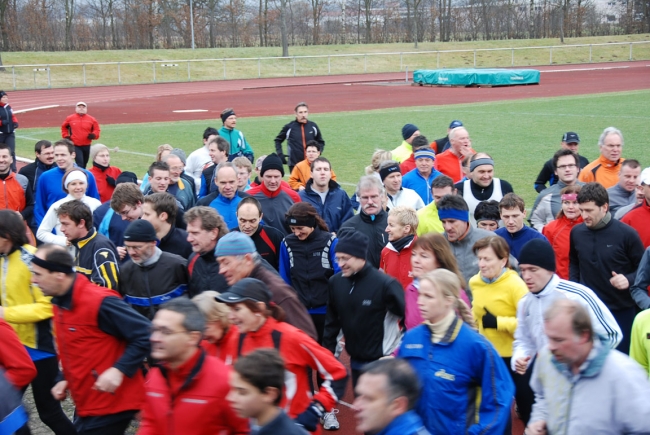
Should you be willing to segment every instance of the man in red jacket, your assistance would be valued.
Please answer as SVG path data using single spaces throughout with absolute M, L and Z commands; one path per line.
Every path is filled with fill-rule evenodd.
M 91 283 L 83 274 L 73 272 L 74 260 L 64 247 L 47 244 L 40 247 L 32 259 L 32 282 L 38 285 L 45 296 L 52 296 L 56 342 L 64 379 L 59 381 L 52 389 L 53 397 L 62 401 L 69 389 L 76 406 L 76 417 L 74 423 L 78 435 L 123 435 L 135 415 L 141 408 L 144 402 L 144 380 L 140 368 L 150 349 L 149 336 L 150 322 L 125 303 L 117 292 Z
M 160 364 L 149 371 L 146 384 L 146 400 L 138 435 L 150 435 L 183 434 L 187 435 L 238 434 L 249 434 L 248 420 L 236 416 L 226 398 L 229 391 L 229 368 L 220 360 L 207 354 L 199 345 L 205 328 L 205 320 L 198 308 L 192 301 L 184 298 L 176 298 L 162 305 L 153 320 L 151 333 L 152 355 Z
M 648 226 L 648 222 L 650 222 L 650 167 L 643 170 L 641 174 L 640 181 L 644 196 L 643 202 L 622 217 L 620 222 L 627 224 L 636 230 L 641 238 L 644 248 L 650 247 L 650 226 Z
M 68 116 L 63 123 L 61 127 L 62 138 L 71 140 L 75 144 L 76 164 L 84 169 L 89 161 L 90 147 L 92 140 L 100 139 L 100 126 L 95 118 L 87 114 L 87 106 L 85 102 L 78 102 L 76 105 L 76 113 Z

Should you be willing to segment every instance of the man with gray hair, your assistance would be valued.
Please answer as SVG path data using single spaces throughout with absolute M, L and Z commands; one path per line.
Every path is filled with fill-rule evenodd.
M 235 228 L 238 226 L 237 215 L 237 207 L 243 198 L 250 196 L 246 193 L 242 192 L 237 189 L 237 169 L 233 163 L 229 162 L 223 162 L 216 165 L 214 182 L 218 188 L 214 191 L 198 201 L 197 205 L 202 206 L 208 206 L 216 209 L 223 218 L 228 228 Z
M 388 237 L 385 231 L 387 224 L 387 219 L 388 215 L 382 206 L 382 202 L 385 197 L 385 192 L 384 187 L 379 179 L 375 176 L 362 176 L 357 186 L 356 192 L 360 205 L 360 212 L 342 224 L 339 230 L 339 236 L 343 235 L 346 231 L 361 232 L 367 236 L 369 240 L 367 259 L 373 267 L 379 268 L 380 258 L 381 252 L 388 242 Z
M 169 166 L 170 181 L 167 192 L 175 196 L 181 204 L 183 210 L 188 210 L 195 205 L 196 200 L 195 185 L 195 180 L 190 176 L 184 173 L 186 160 L 184 151 L 180 149 L 176 148 L 162 160 Z
M 446 151 L 438 153 L 434 164 L 434 168 L 452 179 L 456 183 L 460 182 L 465 177 L 462 168 L 462 161 L 468 156 L 475 153 L 471 146 L 471 140 L 468 132 L 462 125 L 451 129 L 448 134 L 450 146 Z
M 281 307 L 286 315 L 286 322 L 305 332 L 316 341 L 317 337 L 316 329 L 306 308 L 300 301 L 295 290 L 286 283 L 274 268 L 259 255 L 251 238 L 242 232 L 230 232 L 219 240 L 213 254 L 219 266 L 219 272 L 225 279 L 228 285 L 231 286 L 245 278 L 254 278 L 264 282 L 272 293 L 272 302 Z
M 608 127 L 602 133 L 598 141 L 600 152 L 600 157 L 583 168 L 579 176 L 579 180 L 586 183 L 593 182 L 598 182 L 607 189 L 614 186 L 618 183 L 621 165 L 625 159 L 621 157 L 624 143 L 622 132 L 614 127 Z
M 526 431 L 528 435 L 556 434 L 560 433 L 578 435 L 599 433 L 616 434 L 648 434 L 650 426 L 650 385 L 647 376 L 638 364 L 619 351 L 612 350 L 595 335 L 587 309 L 578 301 L 566 299 L 557 299 L 544 314 L 544 330 L 548 340 L 548 346 L 539 352 L 531 378 L 531 386 L 536 395 L 531 418 Z

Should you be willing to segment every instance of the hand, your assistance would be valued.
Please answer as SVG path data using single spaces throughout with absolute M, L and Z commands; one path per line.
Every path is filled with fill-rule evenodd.
M 69 135 L 67 136 L 66 136 L 63 138 L 70 140 L 71 138 L 71 136 Z
M 61 381 L 60 381 L 51 389 L 51 393 L 55 400 L 57 400 L 61 401 L 65 400 L 67 396 L 67 392 L 68 382 L 65 380 Z
M 281 159 L 283 164 L 287 165 L 288 163 L 288 156 L 283 154 L 280 154 L 279 156 Z
M 305 186 L 301 186 L 303 185 L 299 186 L 298 192 L 299 191 L 303 191 L 305 190 Z
M 322 405 L 315 403 L 311 404 L 305 411 L 297 416 L 295 420 L 296 424 L 303 427 L 310 432 L 314 432 L 316 429 L 321 417 L 324 415 L 324 411 L 321 409 Z
M 630 285 L 628 279 L 624 276 L 626 275 L 618 274 L 616 272 L 612 271 L 612 277 L 610 280 L 610 284 L 619 290 L 626 290 L 628 289 Z
M 515 370 L 518 374 L 523 375 L 524 375 L 527 369 L 529 362 L 531 358 L 530 356 L 527 356 L 522 358 L 518 358 L 515 362 Z
M 526 435 L 546 435 L 547 431 L 546 430 L 546 425 L 545 421 L 534 421 L 536 422 L 529 423 L 524 433 Z
M 98 376 L 94 385 L 93 384 L 93 389 L 102 392 L 107 392 L 113 394 L 121 384 L 124 376 L 123 373 L 116 368 L 115 367 L 111 367 Z
M 106 175 L 106 180 L 108 185 L 115 187 L 116 185 L 116 181 L 113 177 L 107 176 Z
M 18 129 L 19 125 L 18 123 L 13 123 L 13 127 L 14 131 L 16 129 Z
M 482 318 L 482 322 L 484 330 L 485 329 L 497 329 L 498 324 L 497 323 L 497 318 L 485 308 L 486 313 Z
M 125 257 L 127 253 L 127 252 L 125 247 L 117 247 L 118 254 L 120 258 L 120 260 L 123 260 Z
M 93 133 L 89 133 L 91 134 L 88 134 L 87 138 L 90 140 L 92 140 L 96 139 L 96 135 Z

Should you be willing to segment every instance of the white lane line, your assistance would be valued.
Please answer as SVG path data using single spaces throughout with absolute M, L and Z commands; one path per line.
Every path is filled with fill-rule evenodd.
M 204 112 L 208 112 L 208 110 L 204 109 L 190 109 L 186 110 L 173 110 L 173 113 L 193 113 Z
M 59 107 L 61 106 L 57 104 L 58 105 L 50 105 L 37 107 L 24 109 L 18 110 L 14 110 L 13 112 L 18 114 L 32 111 L 49 109 Z
M 610 67 L 588 68 L 577 68 L 569 69 L 547 70 L 538 70 L 542 73 L 546 73 L 567 72 L 572 72 L 595 71 L 605 70 L 624 69 L 628 69 L 631 67 L 627 66 L 616 66 L 614 67 Z
M 353 409 L 354 409 L 353 405 L 346 402 L 342 400 L 338 400 L 340 401 L 338 403 L 348 407 L 348 408 Z

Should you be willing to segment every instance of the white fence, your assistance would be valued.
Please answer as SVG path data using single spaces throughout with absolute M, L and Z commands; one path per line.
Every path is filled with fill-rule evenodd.
M 4 65 L 4 72 L 0 72 L 0 88 L 28 89 L 179 82 L 259 78 L 392 72 L 401 72 L 406 70 L 472 67 L 518 67 L 557 64 L 571 64 L 633 60 L 650 60 L 650 41 L 615 43 L 506 48 L 351 54 L 308 56 L 208 59 L 58 64 Z

